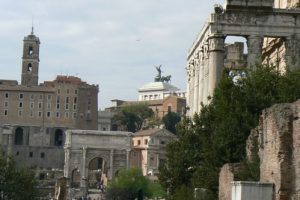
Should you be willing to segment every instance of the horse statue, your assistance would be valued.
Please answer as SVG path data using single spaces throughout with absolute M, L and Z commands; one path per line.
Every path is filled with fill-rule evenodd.
M 169 76 L 162 76 L 161 79 L 162 82 L 167 82 L 168 84 L 171 80 L 171 75 L 167 75 Z

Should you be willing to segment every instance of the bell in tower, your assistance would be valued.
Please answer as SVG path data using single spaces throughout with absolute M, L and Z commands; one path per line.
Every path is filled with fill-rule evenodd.
M 38 84 L 38 80 L 39 60 L 39 48 L 40 42 L 39 38 L 35 36 L 33 30 L 33 26 L 32 29 L 31 34 L 25 37 L 24 36 L 23 45 L 22 68 L 22 70 L 21 85 L 28 86 L 37 86 Z

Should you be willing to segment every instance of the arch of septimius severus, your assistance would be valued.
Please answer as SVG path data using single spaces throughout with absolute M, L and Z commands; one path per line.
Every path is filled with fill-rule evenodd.
M 289 67 L 289 69 L 294 69 L 300 65 L 300 17 L 299 0 L 227 0 L 225 6 L 215 6 L 215 12 L 211 14 L 209 19 L 196 39 L 188 53 L 187 66 L 188 86 L 187 90 L 189 113 L 190 116 L 201 109 L 201 102 L 207 105 L 209 96 L 212 96 L 214 90 L 222 74 L 224 66 L 225 46 L 225 40 L 227 36 L 241 36 L 246 38 L 248 51 L 246 61 L 248 67 L 253 67 L 257 63 L 262 63 L 277 62 Z

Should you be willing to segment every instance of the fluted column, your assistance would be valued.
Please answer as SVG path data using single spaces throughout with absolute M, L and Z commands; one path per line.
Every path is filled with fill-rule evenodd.
M 262 62 L 262 51 L 263 41 L 263 37 L 259 35 L 251 35 L 247 37 L 247 43 L 248 49 L 247 64 L 249 68 L 255 69 L 257 64 L 260 65 Z
M 202 101 L 205 106 L 206 104 L 207 106 L 208 102 L 207 98 L 209 94 L 209 87 L 208 89 L 209 83 L 209 51 L 208 53 L 209 46 L 208 42 L 204 44 L 203 49 L 204 50 L 203 57 L 203 80 Z
M 126 149 L 126 169 L 128 170 L 130 167 L 130 149 Z
M 187 93 L 188 91 L 187 99 L 188 105 L 190 109 L 189 111 L 189 115 L 192 116 L 194 112 L 193 110 L 194 104 L 193 106 L 194 94 L 194 65 L 191 61 L 188 66 L 188 70 L 187 68 L 188 74 L 188 89 Z
M 114 149 L 111 149 L 110 152 L 110 169 L 109 178 L 112 179 L 113 177 L 113 166 L 114 164 L 113 159 L 114 153 Z
M 195 56 L 197 56 L 194 62 L 195 71 L 194 78 L 194 99 L 193 101 L 194 113 L 197 112 L 198 112 L 199 98 L 199 60 L 198 55 Z
M 225 39 L 224 35 L 220 35 L 219 34 L 211 36 L 208 40 L 209 42 L 209 78 L 208 76 L 209 82 L 209 93 L 208 95 L 212 97 L 213 95 L 214 90 L 218 83 L 221 78 L 224 67 L 224 52 L 225 54 L 224 43 Z
M 202 50 L 200 54 L 199 65 L 199 90 L 198 94 L 199 92 L 198 107 L 198 112 L 200 112 L 201 108 L 200 103 L 203 102 L 203 93 L 204 77 L 204 59 L 203 52 Z
M 82 194 L 85 196 L 87 195 L 88 187 L 87 179 L 86 174 L 86 159 L 87 149 L 84 145 L 82 148 L 82 155 L 81 172 L 81 181 L 80 185 Z

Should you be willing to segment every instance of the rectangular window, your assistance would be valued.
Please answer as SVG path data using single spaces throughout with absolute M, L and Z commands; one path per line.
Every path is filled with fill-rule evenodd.
M 43 95 L 41 93 L 39 96 L 40 101 L 41 100 L 43 99 Z
M 8 114 L 8 110 L 4 110 L 4 115 L 7 116 Z
M 65 112 L 65 118 L 69 118 L 69 113 L 67 112 Z
M 7 108 L 8 108 L 8 102 L 4 102 L 4 107 Z
M 51 112 L 49 110 L 47 113 L 47 114 L 48 119 L 51 115 Z
M 30 117 L 33 117 L 33 111 L 31 109 L 30 113 Z
M 42 115 L 42 112 L 39 111 L 38 114 L 38 115 L 41 119 Z
M 137 145 L 141 145 L 141 141 L 139 139 L 137 142 Z
M 74 104 L 73 107 L 74 110 L 78 109 L 77 108 L 77 104 Z
M 33 157 L 33 152 L 29 152 L 29 157 Z
M 75 90 L 74 93 L 77 94 L 78 94 L 78 90 Z
M 69 97 L 66 97 L 66 103 L 69 103 Z
M 57 93 L 60 94 L 60 89 L 59 90 L 58 88 Z
M 78 103 L 77 102 L 77 97 L 74 97 L 74 104 Z
M 76 119 L 77 117 L 77 113 L 75 111 L 73 114 L 73 118 Z
M 40 155 L 42 159 L 43 158 L 45 157 L 45 153 L 43 152 L 42 151 Z
M 148 143 L 148 139 L 145 139 L 144 142 L 145 145 L 149 144 Z
M 69 104 L 66 104 L 65 107 L 66 110 L 70 109 L 69 108 Z
M 5 93 L 5 98 L 9 98 L 9 93 Z
M 67 88 L 66 93 L 69 94 L 69 89 L 68 90 Z
M 23 106 L 23 102 L 19 102 L 19 108 L 22 108 Z
M 34 102 L 30 102 L 30 108 L 33 109 L 34 109 Z
M 56 117 L 59 118 L 60 116 L 60 112 L 56 112 Z
M 60 96 L 57 96 L 57 103 L 61 102 L 60 101 Z
M 50 101 L 52 97 L 49 93 L 47 96 L 48 101 L 49 99 Z
M 42 103 L 40 101 L 38 104 L 38 108 L 41 109 L 42 109 Z
M 60 104 L 58 102 L 57 104 L 57 109 L 61 108 L 60 107 Z
M 24 95 L 23 93 L 20 93 L 19 96 L 20 99 L 23 99 Z

